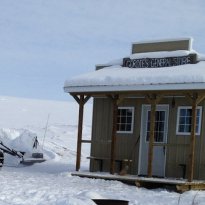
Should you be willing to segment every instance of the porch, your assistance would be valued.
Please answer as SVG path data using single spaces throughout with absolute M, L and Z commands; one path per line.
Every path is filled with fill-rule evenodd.
M 146 177 L 142 177 L 134 175 L 127 175 L 111 174 L 104 172 L 85 172 L 77 171 L 79 172 L 74 172 L 70 174 L 73 176 L 83 177 L 95 179 L 112 180 L 120 181 L 124 183 L 132 185 L 136 185 L 138 187 L 142 187 L 150 189 L 159 188 L 164 188 L 182 193 L 189 190 L 205 190 L 205 181 L 201 180 L 193 180 L 192 182 L 188 182 L 188 180 L 186 179 L 163 178 Z

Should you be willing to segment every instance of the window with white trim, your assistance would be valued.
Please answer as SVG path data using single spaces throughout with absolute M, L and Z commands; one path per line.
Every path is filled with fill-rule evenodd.
M 134 107 L 118 107 L 117 124 L 117 133 L 132 133 L 133 131 L 134 112 Z
M 190 135 L 191 131 L 192 115 L 192 107 L 190 106 L 180 106 L 179 108 L 178 106 L 177 121 L 177 127 L 176 134 L 181 135 Z M 202 108 L 200 105 L 198 108 L 197 106 L 196 119 L 196 135 L 200 135 L 201 125 L 201 118 Z

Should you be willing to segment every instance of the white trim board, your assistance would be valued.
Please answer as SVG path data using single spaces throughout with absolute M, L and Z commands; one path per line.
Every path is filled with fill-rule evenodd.
M 64 87 L 64 91 L 69 93 L 76 92 L 82 93 L 87 92 L 111 92 L 130 91 L 169 91 L 174 90 L 172 91 L 181 90 L 205 90 L 205 83 L 181 83 L 177 84 L 157 84 L 137 85 L 128 85 L 108 86 L 104 85 L 94 86 L 74 86 Z

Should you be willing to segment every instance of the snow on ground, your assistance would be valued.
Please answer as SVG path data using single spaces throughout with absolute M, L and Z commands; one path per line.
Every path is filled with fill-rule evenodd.
M 67 121 L 57 123 L 58 119 L 52 122 L 48 123 L 47 131 L 45 136 L 45 125 L 40 126 L 36 121 L 36 117 L 29 116 L 27 124 L 19 112 L 14 113 L 14 108 L 9 107 L 12 103 L 5 103 L 3 107 L 1 103 L 1 108 L 5 112 L 0 117 L 2 123 L 5 114 L 7 127 L 0 127 L 0 138 L 7 145 L 18 150 L 23 149 L 32 151 L 33 138 L 37 135 L 40 146 L 39 151 L 43 151 L 47 161 L 43 163 L 35 164 L 31 166 L 26 166 L 19 164 L 19 158 L 6 155 L 5 166 L 1 169 L 0 174 L 1 187 L 0 192 L 0 205 L 61 205 L 90 205 L 94 204 L 91 199 L 99 198 L 128 200 L 130 205 L 163 205 L 167 204 L 172 205 L 190 205 L 194 204 L 201 205 L 205 205 L 205 192 L 201 191 L 189 191 L 181 195 L 177 193 L 168 191 L 164 189 L 149 190 L 127 185 L 117 181 L 107 181 L 99 179 L 92 179 L 75 177 L 71 176 L 71 172 L 75 170 L 76 142 L 77 127 L 74 123 L 68 124 Z M 88 144 L 83 146 L 82 155 L 82 163 L 81 170 L 88 170 L 89 163 L 86 158 L 89 154 L 90 149 Z M 91 126 L 88 122 L 84 124 L 83 132 L 84 139 L 90 139 Z M 25 100 L 13 98 L 5 97 L 5 100 L 12 101 L 18 101 L 18 107 L 21 108 L 25 107 Z M 61 102 L 57 102 L 56 106 L 62 118 L 68 116 L 68 113 L 64 112 L 65 106 L 60 107 Z M 78 114 L 78 109 L 73 109 L 72 103 L 68 103 L 68 108 L 73 120 Z M 41 101 L 33 100 L 28 100 L 31 107 L 27 107 L 28 110 L 36 108 L 35 103 L 41 103 Z M 9 129 L 9 119 L 12 119 L 13 114 L 18 121 L 16 128 L 13 122 Z M 41 109 L 41 117 L 43 114 L 47 115 L 47 109 Z M 39 108 L 31 112 L 39 112 Z M 53 104 L 52 110 L 55 108 L 55 101 Z M 52 103 L 48 101 L 48 104 Z

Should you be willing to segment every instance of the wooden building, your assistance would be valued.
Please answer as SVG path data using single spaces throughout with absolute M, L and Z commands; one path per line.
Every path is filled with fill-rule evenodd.
M 190 182 L 194 179 L 205 180 L 205 66 L 204 57 L 192 50 L 192 39 L 185 38 L 183 39 L 178 39 L 133 43 L 131 55 L 118 62 L 113 62 L 108 64 L 96 66 L 96 71 L 67 80 L 64 87 L 65 92 L 70 93 L 79 104 L 78 144 L 77 149 L 76 170 L 80 170 L 81 144 L 90 142 L 82 139 L 83 113 L 83 109 L 86 102 L 92 97 L 93 99 L 93 113 L 90 160 L 90 172 L 100 171 L 113 173 L 119 173 L 124 170 L 133 175 L 153 177 L 152 176 L 171 178 L 186 178 Z

